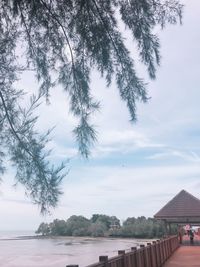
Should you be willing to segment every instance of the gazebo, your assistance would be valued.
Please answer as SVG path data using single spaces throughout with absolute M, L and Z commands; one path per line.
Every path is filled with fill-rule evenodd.
M 171 223 L 175 223 L 181 226 L 182 225 L 189 224 L 196 225 L 200 225 L 200 200 L 184 190 L 182 190 L 170 201 L 161 209 L 154 215 L 154 218 L 161 220 L 165 222 L 166 228 L 168 228 L 168 233 L 172 232 L 171 231 Z

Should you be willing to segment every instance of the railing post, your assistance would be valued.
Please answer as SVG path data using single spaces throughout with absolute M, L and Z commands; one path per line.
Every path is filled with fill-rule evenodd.
M 146 266 L 144 267 L 152 267 L 151 252 L 151 243 L 147 243 L 146 252 Z
M 125 254 L 125 250 L 118 250 L 118 255 L 124 255 Z
M 131 251 L 136 251 L 137 249 L 137 247 L 131 247 Z
M 108 256 L 102 255 L 104 256 L 99 256 L 99 262 L 103 263 L 104 262 L 108 261 Z
M 163 245 L 162 247 L 163 243 L 161 239 L 156 241 L 159 242 L 159 246 L 160 258 L 160 263 L 162 267 L 163 261 Z
M 135 255 L 136 266 L 138 267 L 142 267 L 141 262 L 141 249 L 137 249 Z
M 144 267 L 145 267 L 146 258 L 145 260 L 146 256 L 145 258 L 145 245 L 140 245 L 140 248 L 138 252 L 139 252 L 140 264 L 139 266 Z
M 159 257 L 158 248 L 157 250 L 158 245 L 156 241 L 153 241 L 154 247 L 155 257 L 156 263 L 156 267 L 157 267 L 161 266 L 159 264 Z
M 167 240 L 163 239 L 163 254 L 164 262 L 165 262 L 167 258 L 166 247 L 166 241 Z
M 172 245 L 172 239 L 170 237 L 169 241 L 170 253 L 171 256 L 173 250 Z
M 137 267 L 137 247 L 131 247 L 131 261 L 130 259 L 131 262 L 130 266 Z
M 125 254 L 125 250 L 118 250 L 118 255 L 121 256 L 122 256 L 121 259 L 121 266 L 119 267 L 125 267 L 125 260 L 124 256 Z
M 105 267 L 107 266 L 108 259 L 108 256 L 106 255 L 101 255 L 103 256 L 99 256 L 99 262 L 103 264 L 101 265 Z
M 166 253 L 166 261 L 169 257 L 169 246 L 167 238 L 165 241 Z
M 158 258 L 158 263 L 160 267 L 162 263 L 161 254 L 160 240 L 157 240 L 157 250 L 158 254 L 157 252 Z
M 151 247 L 150 246 L 151 250 L 151 259 L 152 267 L 157 267 L 156 251 L 156 247 L 155 243 L 157 243 L 153 241 Z

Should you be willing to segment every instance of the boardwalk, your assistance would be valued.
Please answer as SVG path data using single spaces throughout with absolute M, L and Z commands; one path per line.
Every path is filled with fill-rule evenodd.
M 99 256 L 99 262 L 92 264 L 86 267 L 200 267 L 200 235 L 195 235 L 194 243 L 190 244 L 189 237 L 185 235 L 183 238 L 183 245 L 180 246 L 178 236 L 167 237 L 163 239 L 155 241 L 151 243 L 147 243 L 147 246 L 141 244 L 140 248 L 132 247 L 130 251 L 119 250 L 117 256 L 110 258 L 109 259 L 107 255 Z M 68 265 L 65 267 L 76 267 L 73 265 Z
M 99 256 L 99 262 L 92 264 L 86 267 L 159 267 L 163 266 L 164 262 L 176 251 L 179 246 L 179 241 L 176 235 L 159 240 L 155 241 L 151 243 L 147 243 L 147 245 L 141 245 L 140 248 L 132 247 L 130 251 L 120 250 L 118 251 L 118 255 L 109 259 L 106 255 Z M 73 265 L 67 265 L 67 267 L 76 267 Z
M 169 259 L 163 266 L 164 267 L 200 267 L 200 237 L 199 235 L 195 235 L 193 244 L 191 246 L 190 243 L 188 235 L 183 237 L 183 242 L 182 246 L 179 247 Z
M 200 267 L 200 246 L 182 246 L 175 251 L 175 252 L 170 258 L 163 266 L 164 267 Z

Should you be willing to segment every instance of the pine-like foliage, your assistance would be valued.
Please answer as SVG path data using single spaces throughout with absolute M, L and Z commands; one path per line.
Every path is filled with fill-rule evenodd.
M 156 74 L 156 67 L 160 64 L 159 41 L 158 36 L 154 34 L 155 27 L 159 25 L 163 28 L 168 23 L 174 24 L 181 20 L 182 12 L 182 6 L 178 0 L 36 0 L 0 0 L 0 7 L 0 138 L 0 172 L 4 172 L 4 156 L 9 155 L 17 169 L 16 180 L 24 185 L 34 202 L 40 204 L 43 212 L 50 207 L 56 205 L 60 192 L 59 185 L 63 177 L 61 173 L 63 165 L 57 168 L 52 167 L 46 158 L 46 154 L 44 148 L 49 135 L 41 136 L 35 132 L 34 127 L 36 120 L 32 113 L 38 102 L 44 95 L 48 101 L 50 88 L 60 83 L 69 96 L 70 100 L 70 110 L 79 120 L 79 125 L 73 130 L 79 146 L 79 151 L 83 156 L 88 157 L 90 147 L 96 139 L 96 132 L 90 121 L 90 115 L 99 108 L 99 103 L 91 96 L 90 83 L 90 73 L 93 68 L 97 69 L 106 80 L 108 87 L 115 78 L 122 100 L 126 102 L 132 121 L 136 120 L 136 102 L 148 100 L 144 81 L 138 77 L 134 65 L 134 61 L 131 57 L 119 28 L 119 20 L 132 32 L 133 42 L 136 43 L 141 61 L 146 65 L 150 78 L 154 79 Z M 31 106 L 27 111 L 20 107 L 18 99 L 24 93 L 14 87 L 14 83 L 26 69 L 32 69 L 35 73 L 38 80 L 39 90 L 39 98 L 35 97 L 31 98 Z M 17 50 L 20 44 L 22 59 L 17 58 Z

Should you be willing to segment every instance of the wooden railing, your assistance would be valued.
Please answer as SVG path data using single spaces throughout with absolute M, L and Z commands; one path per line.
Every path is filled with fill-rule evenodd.
M 163 266 L 164 262 L 168 259 L 179 246 L 179 241 L 177 236 L 172 236 L 167 238 L 155 241 L 151 243 L 147 243 L 147 245 L 140 245 L 140 248 L 132 247 L 130 252 L 126 252 L 123 250 L 118 251 L 118 256 L 113 257 L 108 259 L 108 256 L 99 256 L 99 262 L 86 267 L 159 267 Z M 78 265 L 68 265 L 65 267 L 78 267 Z

